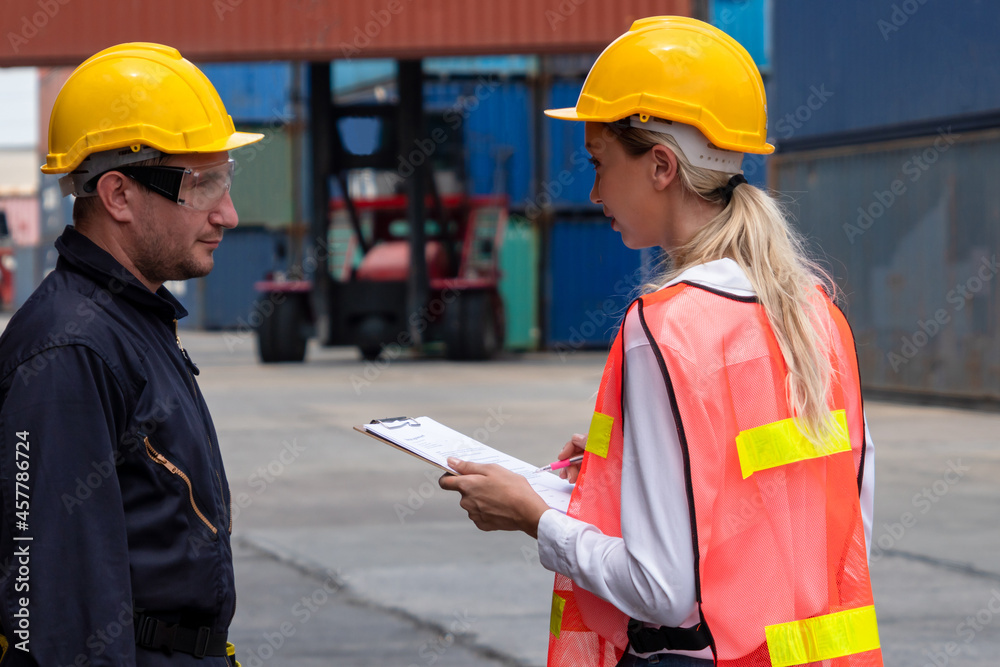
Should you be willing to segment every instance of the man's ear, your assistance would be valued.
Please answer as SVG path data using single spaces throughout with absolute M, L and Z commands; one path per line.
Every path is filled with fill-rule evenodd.
M 102 175 L 97 184 L 96 191 L 110 217 L 118 222 L 131 222 L 134 218 L 134 212 L 138 202 L 139 193 L 135 183 L 118 171 L 111 171 Z
M 653 162 L 653 174 L 652 174 L 654 186 L 657 190 L 664 190 L 676 179 L 678 172 L 678 162 L 675 153 L 667 146 L 660 144 L 656 144 L 650 150 Z

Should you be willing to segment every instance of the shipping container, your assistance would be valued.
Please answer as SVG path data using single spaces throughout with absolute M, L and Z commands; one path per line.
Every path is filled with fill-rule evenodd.
M 942 129 L 940 133 L 917 139 L 787 154 L 772 158 L 772 186 L 791 197 L 800 228 L 825 255 L 838 282 L 856 338 L 864 387 L 871 389 L 941 396 L 1000 399 L 1000 284 L 997 261 L 1000 250 L 1000 189 L 995 186 L 995 174 L 1000 173 L 1000 130 L 960 134 Z
M 589 161 L 589 154 L 584 147 L 585 139 L 584 134 L 585 124 L 581 122 L 571 122 L 546 117 L 542 122 L 547 151 L 547 171 L 533 202 L 539 210 L 551 205 L 556 208 L 574 207 L 597 208 L 588 200 L 593 184 L 593 170 Z M 545 108 L 559 108 L 575 106 L 583 84 L 583 78 L 562 79 L 558 78 L 551 83 Z
M 34 147 L 20 149 L 0 149 L 0 197 L 9 197 L 32 196 L 37 193 L 40 173 L 39 169 L 40 163 L 38 153 Z
M 199 61 L 290 60 L 311 61 L 383 57 L 406 58 L 437 56 L 586 52 L 602 48 L 638 18 L 661 14 L 691 15 L 690 0 L 618 0 L 610 2 L 511 0 L 501 3 L 482 3 L 463 0 L 433 0 L 417 3 L 376 0 L 258 0 L 252 4 L 236 0 L 174 0 L 166 11 L 156 3 L 134 3 L 124 12 L 119 0 L 90 0 L 86 2 L 59 2 L 51 16 L 40 12 L 38 0 L 6 0 L 0 4 L 0 25 L 5 26 L 5 48 L 0 51 L 0 66 L 23 65 L 78 64 L 107 45 L 145 38 L 174 46 L 188 58 Z
M 254 283 L 264 278 L 266 273 L 276 267 L 275 250 L 281 233 L 258 227 L 246 227 L 242 225 L 226 233 L 223 241 L 214 253 L 215 264 L 209 275 L 198 279 L 170 282 L 167 286 L 178 298 L 189 312 L 189 316 L 180 322 L 183 327 L 215 330 L 232 329 L 245 334 L 259 323 L 259 318 L 264 315 L 256 305 L 258 294 L 254 288 Z
M 995 35 L 1000 22 L 1000 4 L 990 0 L 962 0 L 955 2 L 929 2 L 925 0 L 856 0 L 848 2 L 802 2 L 798 0 L 775 0 L 773 69 L 778 88 L 771 100 L 769 130 L 785 149 L 812 148 L 820 135 L 833 135 L 825 145 L 846 144 L 930 134 L 943 118 L 968 117 L 969 129 L 1000 125 L 1000 42 Z
M 242 131 L 264 133 L 264 138 L 258 142 L 232 152 L 231 156 L 236 161 L 237 167 L 233 182 L 231 194 L 242 225 L 265 225 L 276 228 L 285 228 L 295 222 L 296 207 L 295 202 L 296 192 L 294 144 L 298 139 L 291 126 L 243 124 L 237 127 Z
M 254 328 L 264 314 L 255 307 L 258 294 L 254 288 L 254 283 L 262 279 L 275 265 L 276 232 L 258 227 L 240 227 L 228 232 L 214 254 L 215 265 L 211 273 L 203 279 L 202 305 L 204 309 L 202 320 L 202 329 Z
M 613 230 L 608 220 L 595 221 L 592 217 L 557 220 L 550 229 L 544 294 L 547 313 L 546 343 L 560 353 L 583 348 L 603 348 L 612 340 L 630 302 L 637 294 L 637 289 L 648 280 L 649 251 L 630 250 L 622 244 L 620 234 Z
M 11 244 L 17 247 L 37 247 L 41 242 L 40 211 L 39 200 L 37 196 L 25 197 L 0 197 L 0 211 L 5 211 Z
M 503 300 L 505 312 L 505 349 L 528 350 L 536 349 L 540 341 L 540 330 L 538 325 L 539 263 L 539 238 L 537 230 L 530 221 L 520 216 L 511 216 L 508 220 L 500 257 L 501 278 L 499 284 L 499 291 Z
M 749 53 L 762 73 L 766 75 L 770 71 L 771 59 L 771 22 L 772 0 L 709 0 L 708 6 L 709 22 L 725 32 L 738 41 Z
M 237 124 L 280 125 L 290 123 L 294 119 L 293 92 L 294 64 L 286 62 L 259 62 L 255 63 L 198 63 L 199 67 L 214 85 L 229 114 Z
M 440 115 L 445 136 L 452 137 L 459 133 L 464 150 L 464 166 L 467 191 L 471 194 L 507 194 L 513 206 L 529 197 L 534 177 L 534 143 L 530 117 L 532 100 L 530 88 L 523 79 L 504 79 L 495 75 L 483 74 L 473 78 L 454 78 L 428 81 L 425 85 L 425 108 L 428 113 Z

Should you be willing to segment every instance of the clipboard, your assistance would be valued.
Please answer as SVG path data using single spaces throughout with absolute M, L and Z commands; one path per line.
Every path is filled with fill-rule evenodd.
M 452 456 L 477 463 L 496 464 L 524 477 L 535 491 L 552 508 L 563 513 L 567 512 L 574 486 L 568 482 L 551 473 L 487 445 L 437 422 L 429 417 L 414 418 L 404 416 L 372 420 L 369 424 L 353 427 L 357 431 L 433 465 L 448 474 L 460 474 L 446 465 L 446 459 Z
M 388 439 L 374 432 L 367 430 L 364 425 L 357 425 L 352 428 L 356 431 L 394 448 L 422 461 L 430 464 L 448 474 L 455 475 L 460 474 L 455 471 L 423 456 L 411 450 L 401 446 Z M 401 419 L 405 419 L 409 420 L 411 418 L 394 418 L 389 420 L 371 420 L 371 424 L 380 423 L 385 424 L 386 421 L 393 421 Z

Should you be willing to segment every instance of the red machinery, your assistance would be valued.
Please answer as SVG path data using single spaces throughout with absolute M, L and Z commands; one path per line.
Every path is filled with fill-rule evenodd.
M 449 359 L 486 359 L 502 348 L 504 331 L 503 305 L 498 292 L 498 255 L 507 218 L 507 198 L 439 194 L 438 177 L 450 182 L 450 190 L 462 191 L 462 168 L 465 152 L 461 129 L 448 114 L 429 114 L 424 111 L 420 60 L 398 62 L 395 103 L 373 102 L 339 106 L 332 103 L 330 64 L 314 63 L 309 68 L 312 196 L 310 238 L 289 272 L 295 279 L 276 274 L 257 284 L 261 322 L 257 328 L 260 356 L 263 362 L 302 361 L 308 336 L 317 333 L 323 345 L 356 345 L 367 360 L 397 348 L 441 342 Z M 351 196 L 355 190 L 392 192 L 386 196 Z M 328 194 L 331 176 L 337 180 L 339 193 L 332 201 Z
M 425 254 L 429 296 L 420 311 L 408 313 L 406 299 L 411 257 L 405 195 L 352 201 L 366 245 L 350 227 L 347 201 L 339 199 L 332 202 L 326 261 L 329 277 L 325 292 L 328 319 L 324 345 L 357 345 L 368 360 L 377 357 L 386 346 L 408 347 L 414 343 L 413 334 L 419 335 L 422 343 L 442 341 L 446 356 L 453 359 L 487 359 L 503 347 L 504 319 L 503 306 L 497 289 L 499 278 L 498 257 L 507 218 L 506 197 L 466 197 L 455 195 L 442 197 L 436 207 L 432 197 L 427 197 L 427 209 L 438 215 L 425 224 Z M 269 280 L 257 283 L 256 288 L 274 304 L 274 313 L 258 328 L 260 352 L 263 361 L 302 361 L 309 324 L 314 321 L 309 295 L 316 290 L 312 281 Z

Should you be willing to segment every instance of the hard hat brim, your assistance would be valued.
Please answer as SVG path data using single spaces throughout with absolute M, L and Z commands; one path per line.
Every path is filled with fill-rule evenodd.
M 234 150 L 259 141 L 266 136 L 260 133 L 233 132 L 225 141 L 200 147 L 196 150 L 178 150 L 172 147 L 168 150 L 161 143 L 154 141 L 142 141 L 141 143 L 169 155 L 174 155 L 221 152 Z M 74 160 L 60 165 L 59 160 L 63 155 L 55 156 L 49 155 L 46 164 L 41 166 L 41 171 L 46 174 L 68 173 L 77 169 L 87 156 L 82 152 L 78 152 Z M 128 142 L 113 142 L 101 147 L 102 151 L 126 147 L 136 142 L 130 141 Z
M 232 150 L 255 143 L 263 139 L 265 135 L 261 133 L 238 132 L 234 132 L 228 139 L 223 147 L 214 150 L 201 150 L 197 152 L 219 152 Z
M 578 120 L 576 121 L 589 120 L 584 118 L 580 117 L 575 107 L 570 107 L 566 108 L 549 109 L 542 112 L 547 116 L 553 118 L 565 120 Z

